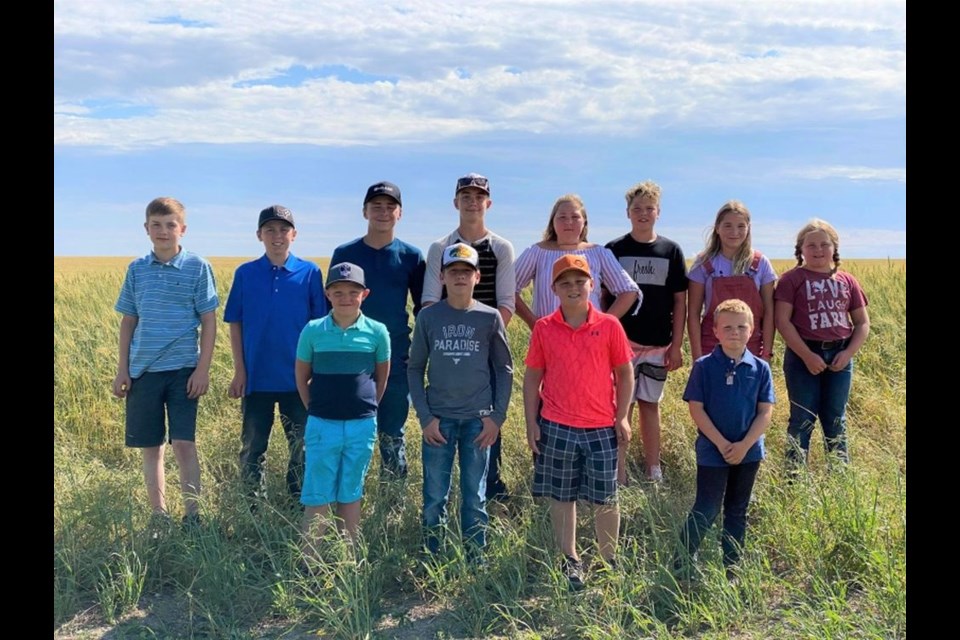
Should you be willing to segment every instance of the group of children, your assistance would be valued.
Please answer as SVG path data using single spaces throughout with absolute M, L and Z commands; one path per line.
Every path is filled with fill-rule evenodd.
M 865 296 L 854 277 L 839 271 L 838 233 L 825 221 L 813 220 L 796 237 L 797 266 L 777 280 L 769 261 L 751 246 L 749 211 L 735 200 L 720 208 L 705 251 L 697 256 L 688 276 L 681 247 L 654 231 L 660 215 L 660 187 L 649 181 L 632 186 L 625 195 L 631 231 L 601 248 L 586 242 L 586 210 L 578 196 L 563 196 L 555 205 L 544 240 L 515 261 L 512 244 L 485 227 L 485 213 L 492 203 L 488 178 L 470 173 L 457 180 L 453 204 L 461 216 L 458 228 L 423 253 L 394 236 L 402 211 L 401 189 L 389 181 L 370 185 L 362 204 L 367 234 L 335 249 L 325 284 L 319 267 L 290 253 L 297 232 L 291 210 L 277 204 L 260 211 L 257 233 L 265 255 L 237 268 L 225 309 L 235 370 L 228 394 L 242 401 L 240 474 L 252 496 L 264 492 L 264 458 L 277 407 L 289 445 L 287 488 L 304 508 L 303 552 L 316 557 L 318 536 L 333 522 L 353 541 L 358 534 L 365 477 L 378 440 L 384 479 L 407 475 L 404 426 L 411 401 L 422 429 L 423 521 L 426 549 L 433 554 L 443 549 L 454 459 L 460 458 L 460 531 L 469 558 L 481 563 L 488 520 L 486 502 L 511 497 L 500 471 L 501 435 L 512 391 L 513 365 L 505 329 L 516 311 L 532 328 L 522 389 L 527 442 L 534 455 L 532 495 L 547 498 L 553 529 L 571 588 L 583 587 L 584 569 L 576 544 L 577 500 L 593 504 L 599 557 L 605 566 L 615 567 L 619 526 L 618 485 L 626 485 L 626 454 L 631 435 L 631 409 L 636 405 L 648 478 L 660 481 L 660 405 L 668 372 L 680 367 L 685 324 L 695 362 L 683 396 L 697 429 L 697 494 L 673 566 L 682 567 L 723 508 L 723 563 L 734 568 L 743 546 L 746 516 L 774 400 L 770 363 L 775 326 L 786 342 L 783 367 L 790 404 L 788 459 L 802 462 L 818 417 L 829 449 L 846 460 L 845 413 L 852 375 L 852 359 L 870 331 Z M 200 472 L 195 443 L 197 399 L 208 391 L 219 301 L 210 263 L 179 246 L 187 227 L 183 205 L 171 198 L 157 198 L 147 206 L 145 226 L 154 250 L 130 265 L 115 309 L 122 314 L 115 395 L 126 399 L 126 445 L 141 448 L 148 496 L 154 512 L 165 516 L 163 451 L 169 441 L 178 460 L 186 523 L 199 523 Z M 533 277 L 553 298 L 536 297 L 532 312 L 517 293 Z M 411 336 L 408 296 L 416 319 Z

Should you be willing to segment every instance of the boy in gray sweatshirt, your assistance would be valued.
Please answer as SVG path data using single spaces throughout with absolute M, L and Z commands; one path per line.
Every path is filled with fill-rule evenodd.
M 486 543 L 486 477 L 490 447 L 495 441 L 504 422 L 512 388 L 512 360 L 502 319 L 497 310 L 473 299 L 474 288 L 480 279 L 478 252 L 468 245 L 459 242 L 443 249 L 440 278 L 448 293 L 447 298 L 422 310 L 417 318 L 407 370 L 411 399 L 423 430 L 422 460 L 423 464 L 423 521 L 426 549 L 434 554 L 440 550 L 447 523 L 447 508 L 454 459 L 459 453 L 461 496 L 461 531 L 468 557 L 477 562 Z

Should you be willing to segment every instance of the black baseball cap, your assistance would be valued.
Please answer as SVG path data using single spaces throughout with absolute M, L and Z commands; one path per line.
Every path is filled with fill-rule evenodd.
M 385 181 L 381 181 L 370 186 L 367 191 L 363 203 L 364 205 L 377 196 L 384 195 L 388 196 L 394 199 L 398 204 L 402 206 L 401 193 L 398 186 L 391 182 Z
M 286 222 L 295 228 L 293 214 L 289 209 L 281 205 L 273 205 L 262 210 L 259 216 L 258 230 L 267 223 L 274 220 L 278 220 Z

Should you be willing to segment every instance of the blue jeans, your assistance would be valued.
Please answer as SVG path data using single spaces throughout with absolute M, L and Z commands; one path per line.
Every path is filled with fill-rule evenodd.
M 252 392 L 241 400 L 242 421 L 241 448 L 239 456 L 241 475 L 250 492 L 263 491 L 265 487 L 264 461 L 275 417 L 275 405 L 279 405 L 280 420 L 288 443 L 289 458 L 287 464 L 286 481 L 289 492 L 294 499 L 299 499 L 304 471 L 304 428 L 307 418 L 307 412 L 297 391 L 287 392 Z
M 407 474 L 407 466 L 404 437 L 405 425 L 409 410 L 409 389 L 405 364 L 393 362 L 387 385 L 377 411 L 377 426 L 381 464 L 381 476 L 388 474 L 403 479 Z
M 462 538 L 468 551 L 481 549 L 485 546 L 488 517 L 486 509 L 486 478 L 490 448 L 480 448 L 474 442 L 482 430 L 482 421 L 478 418 L 460 420 L 441 418 L 439 428 L 447 443 L 442 445 L 422 444 L 423 480 L 423 522 L 427 549 L 433 553 L 439 552 L 447 523 L 447 510 L 454 459 L 459 453 L 460 471 L 461 507 L 460 519 Z
M 853 359 L 843 370 L 836 372 L 827 370 L 816 376 L 811 374 L 800 357 L 787 347 L 784 356 L 783 369 L 790 406 L 787 461 L 795 466 L 805 464 L 813 430 L 818 417 L 824 434 L 824 442 L 827 453 L 837 456 L 843 463 L 848 461 L 846 437 L 846 408 L 850 393 L 853 370 Z M 814 345 L 810 347 L 829 365 L 841 348 L 823 350 Z
M 724 566 L 731 566 L 738 562 L 744 545 L 746 529 L 746 512 L 760 463 L 760 461 L 720 467 L 697 466 L 697 485 L 695 502 L 681 533 L 681 547 L 689 557 L 697 551 L 705 534 L 714 523 L 722 507 L 723 511 L 723 525 L 721 541 Z M 684 559 L 679 553 L 674 560 L 674 568 L 680 568 Z

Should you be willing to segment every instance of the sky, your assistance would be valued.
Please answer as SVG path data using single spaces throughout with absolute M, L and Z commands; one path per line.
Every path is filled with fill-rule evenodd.
M 837 226 L 842 257 L 906 258 L 906 0 L 784 2 L 488 0 L 478 3 L 417 0 L 332 2 L 280 0 L 182 1 L 54 0 L 54 256 L 136 256 L 151 249 L 142 225 L 146 203 L 158 196 L 176 196 L 188 209 L 184 247 L 206 256 L 259 256 L 263 249 L 255 234 L 258 211 L 274 203 L 291 208 L 299 231 L 293 250 L 301 256 L 328 257 L 336 246 L 365 233 L 361 202 L 369 184 L 388 179 L 401 187 L 404 207 L 396 235 L 423 249 L 458 226 L 452 201 L 457 177 L 472 171 L 490 177 L 492 203 L 486 226 L 512 242 L 517 253 L 540 239 L 554 200 L 574 192 L 585 200 L 591 241 L 604 243 L 629 231 L 624 192 L 639 180 L 655 180 L 663 191 L 657 232 L 680 243 L 689 258 L 701 250 L 719 207 L 735 198 L 751 210 L 753 246 L 773 258 L 790 258 L 798 229 L 815 216 Z

